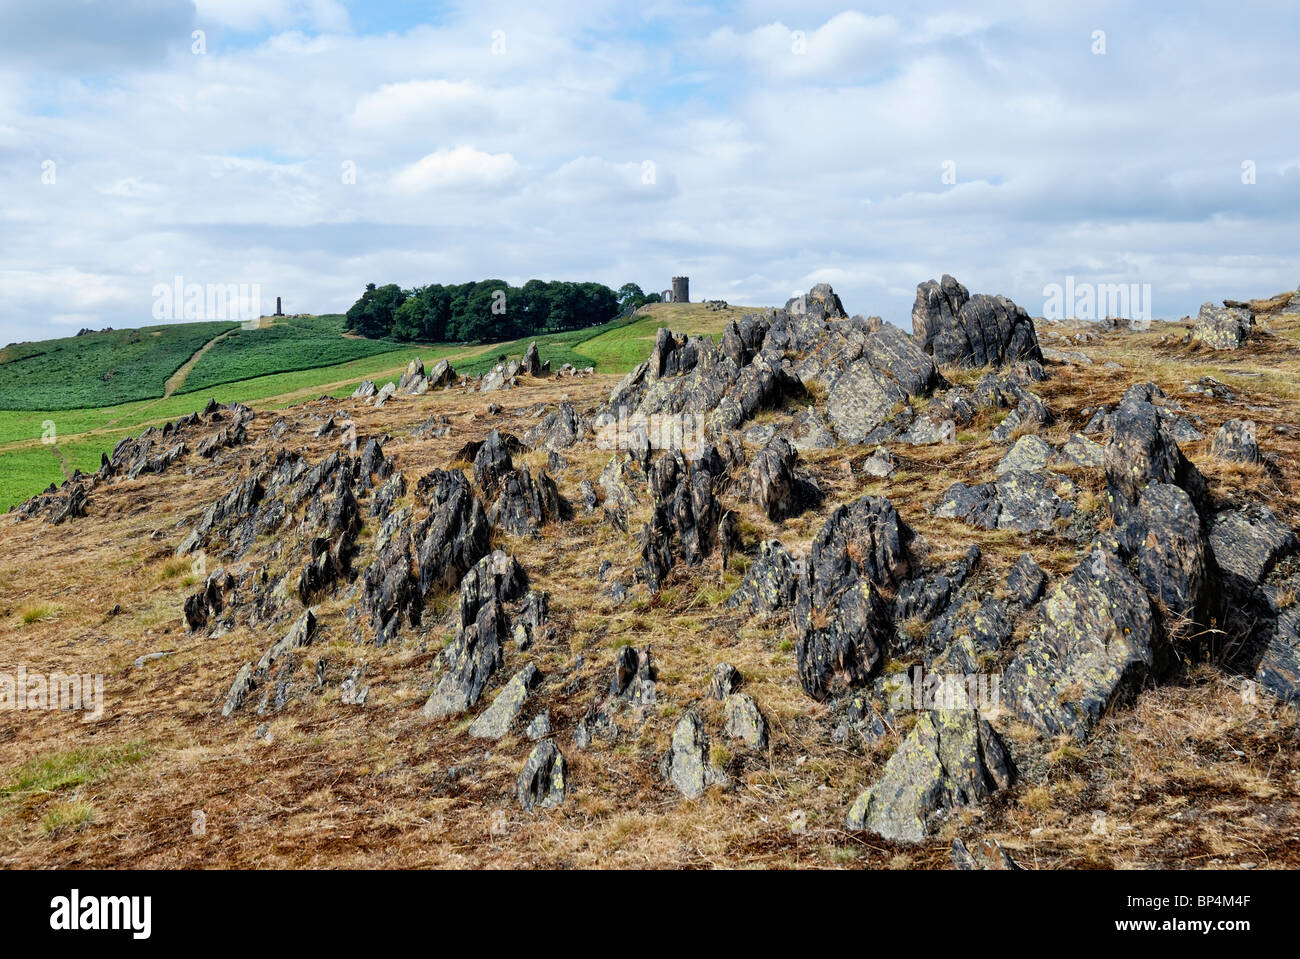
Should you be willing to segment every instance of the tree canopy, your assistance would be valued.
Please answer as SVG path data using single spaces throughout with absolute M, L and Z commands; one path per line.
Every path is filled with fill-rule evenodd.
M 377 287 L 372 282 L 346 314 L 346 329 L 367 337 L 390 337 L 399 341 L 452 342 L 501 341 L 543 333 L 577 329 L 608 322 L 622 310 L 658 300 L 647 297 L 636 284 L 627 283 L 617 292 L 599 283 L 531 280 L 517 288 L 497 278 L 450 285 L 436 284 L 404 290 L 393 284 Z

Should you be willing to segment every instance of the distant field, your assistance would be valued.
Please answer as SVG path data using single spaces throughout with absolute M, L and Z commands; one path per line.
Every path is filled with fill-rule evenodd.
M 231 322 L 203 322 L 148 327 L 13 345 L 0 350 L 0 410 L 63 410 L 112 405 L 162 396 L 165 381 L 208 341 L 238 325 Z
M 715 313 L 697 304 L 655 304 L 629 318 L 600 326 L 489 345 L 399 345 L 390 341 L 343 338 L 338 315 L 284 320 L 265 330 L 229 332 L 233 324 L 194 324 L 213 327 L 174 351 L 176 366 L 158 363 L 153 372 L 161 378 L 151 392 L 131 402 L 63 408 L 48 402 L 39 408 L 12 406 L 0 409 L 0 511 L 4 511 L 63 478 L 63 468 L 52 447 L 39 441 L 48 421 L 55 427 L 58 451 L 71 469 L 97 469 L 101 451 L 110 451 L 119 439 L 201 408 L 210 396 L 222 403 L 241 402 L 259 409 L 276 409 L 326 394 L 341 396 L 351 393 L 364 378 L 382 382 L 398 378 L 411 357 L 420 356 L 427 364 L 447 357 L 459 373 L 476 375 L 492 367 L 501 355 L 518 358 L 535 338 L 541 357 L 557 369 L 566 361 L 578 367 L 595 366 L 601 373 L 622 374 L 649 355 L 659 326 L 718 337 L 729 319 L 743 314 L 743 307 Z M 200 358 L 173 396 L 162 398 L 162 384 L 208 340 L 226 333 Z M 55 395 L 48 381 L 38 392 L 48 400 Z M 361 355 L 340 361 L 352 349 Z
M 268 375 L 336 365 L 392 351 L 395 345 L 392 341 L 345 337 L 343 315 L 323 315 L 310 317 L 277 319 L 270 327 L 256 330 L 236 329 L 220 339 L 197 363 L 177 393 L 200 392 L 216 386 Z

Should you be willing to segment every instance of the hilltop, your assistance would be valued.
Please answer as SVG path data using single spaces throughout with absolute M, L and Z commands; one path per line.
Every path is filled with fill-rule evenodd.
M 1295 296 L 1206 309 L 1184 323 L 1037 323 L 1010 300 L 970 292 L 949 277 L 919 286 L 911 332 L 849 313 L 825 285 L 775 310 L 674 312 L 666 305 L 597 336 L 495 347 L 458 356 L 406 349 L 402 362 L 260 407 L 228 395 L 118 442 L 101 464 L 0 520 L 0 624 L 7 659 L 33 672 L 104 674 L 104 716 L 88 724 L 68 713 L 0 714 L 0 861 L 9 866 L 431 866 L 1168 867 L 1297 865 L 1300 527 L 1294 464 L 1300 451 L 1300 305 Z M 921 676 L 957 678 L 938 702 Z M 656 449 L 665 426 L 688 443 Z

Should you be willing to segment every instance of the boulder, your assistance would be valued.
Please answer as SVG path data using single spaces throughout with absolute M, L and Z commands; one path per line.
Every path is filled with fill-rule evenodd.
M 848 814 L 847 825 L 850 830 L 866 830 L 896 842 L 921 842 L 933 833 L 937 820 L 951 809 L 978 804 L 1012 783 L 1015 774 L 1009 756 L 996 732 L 975 710 L 927 710 L 920 715 L 915 726 L 888 761 L 879 780 L 857 798 Z
M 748 748 L 761 751 L 767 748 L 769 734 L 767 721 L 751 696 L 744 693 L 733 693 L 724 700 L 725 736 L 742 741 Z
M 493 701 L 474 721 L 467 730 L 471 737 L 498 740 L 504 736 L 521 713 L 528 698 L 541 679 L 541 675 L 534 665 L 530 663 L 517 673 L 501 690 Z
M 661 772 L 665 779 L 688 799 L 698 798 L 711 785 L 726 782 L 725 773 L 711 763 L 709 745 L 709 739 L 702 723 L 693 711 L 688 711 L 676 725 L 672 734 L 669 748 L 660 765 Z
M 798 591 L 799 566 L 779 540 L 765 540 L 760 545 L 760 555 L 749 567 L 741 584 L 727 601 L 729 608 L 747 608 L 755 614 L 765 615 L 793 606 Z
M 1130 386 L 1110 419 L 1111 434 L 1104 451 L 1108 506 L 1117 523 L 1122 524 L 1137 506 L 1142 490 L 1152 482 L 1173 484 L 1184 489 L 1199 510 L 1206 499 L 1206 483 L 1199 471 L 1183 454 L 1177 443 L 1165 430 L 1155 403 L 1165 396 L 1153 383 Z
M 1192 334 L 1193 339 L 1215 350 L 1221 351 L 1239 349 L 1246 343 L 1254 329 L 1254 315 L 1249 309 L 1241 308 L 1217 307 L 1211 302 L 1202 304 L 1194 324 Z
M 1252 420 L 1229 419 L 1216 432 L 1212 442 L 1211 451 L 1213 455 L 1229 461 L 1248 463 L 1260 463 L 1262 458 L 1256 437 L 1256 425 Z
M 1033 323 L 1026 311 L 1005 297 L 982 295 L 970 296 L 967 289 L 946 273 L 940 281 L 929 281 L 918 285 L 917 294 L 912 313 L 913 337 L 917 344 L 938 363 L 965 366 L 999 366 L 1023 360 L 1043 361 Z
M 543 808 L 552 808 L 562 804 L 567 788 L 566 777 L 567 771 L 563 755 L 551 740 L 545 740 L 532 749 L 517 779 L 516 794 L 518 801 L 524 809 L 531 812 Z

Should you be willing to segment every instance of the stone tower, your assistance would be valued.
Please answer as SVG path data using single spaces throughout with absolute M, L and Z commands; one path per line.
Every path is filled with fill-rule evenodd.
M 681 276 L 672 278 L 672 302 L 677 303 L 689 303 L 689 277 Z

